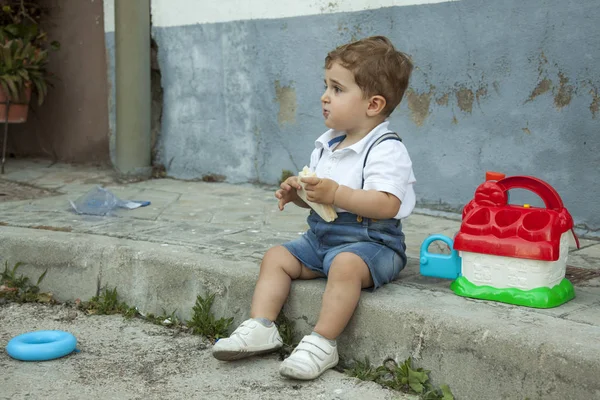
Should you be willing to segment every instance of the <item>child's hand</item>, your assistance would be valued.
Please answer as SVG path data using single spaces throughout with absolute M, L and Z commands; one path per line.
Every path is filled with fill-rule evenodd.
M 301 189 L 301 185 L 299 184 L 297 176 L 293 176 L 288 178 L 280 184 L 280 189 L 275 192 L 275 198 L 279 199 L 278 206 L 280 210 L 283 210 L 285 205 L 290 202 L 293 202 L 298 199 L 298 196 L 296 190 Z
M 335 194 L 339 186 L 339 184 L 332 180 L 326 178 L 324 179 L 316 177 L 305 177 L 300 180 L 306 184 L 304 188 L 306 192 L 307 198 L 309 200 L 316 203 L 328 205 L 333 205 L 335 198 Z

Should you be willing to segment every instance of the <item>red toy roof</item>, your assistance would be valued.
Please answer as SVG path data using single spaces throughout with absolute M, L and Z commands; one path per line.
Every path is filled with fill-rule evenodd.
M 494 255 L 548 261 L 556 261 L 559 257 L 560 239 L 562 234 L 573 227 L 572 217 L 564 207 L 558 193 L 547 183 L 534 177 L 514 176 L 496 182 L 486 181 L 477 188 L 473 200 L 466 205 L 463 211 L 463 221 L 459 231 L 454 240 L 454 249 L 464 251 Z M 511 189 L 528 189 L 540 196 L 545 204 L 546 208 L 523 207 L 508 204 L 507 192 Z

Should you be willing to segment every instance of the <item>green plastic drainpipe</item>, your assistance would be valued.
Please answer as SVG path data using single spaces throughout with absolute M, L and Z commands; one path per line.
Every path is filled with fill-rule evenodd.
M 150 0 L 114 1 L 115 13 L 116 103 L 116 166 L 119 172 L 123 175 L 135 177 L 148 177 L 151 173 L 151 110 L 150 11 Z

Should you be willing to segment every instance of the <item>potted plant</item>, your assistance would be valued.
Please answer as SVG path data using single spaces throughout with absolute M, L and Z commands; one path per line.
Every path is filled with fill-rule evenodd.
M 51 75 L 47 70 L 48 56 L 48 49 L 58 49 L 59 44 L 55 42 L 48 43 L 47 33 L 41 29 L 40 22 L 48 10 L 37 1 L 13 0 L 0 0 L 0 122 L 6 122 L 17 123 L 26 121 L 32 93 L 36 96 L 38 105 L 42 104 L 46 96 Z
M 21 40 L 15 39 L 0 44 L 0 121 L 5 122 L 8 108 L 8 122 L 13 123 L 25 122 L 28 114 L 28 106 L 34 89 L 37 96 L 38 104 L 42 104 L 47 93 L 47 75 L 46 68 L 48 57 L 47 51 L 36 48 L 30 43 L 26 43 Z

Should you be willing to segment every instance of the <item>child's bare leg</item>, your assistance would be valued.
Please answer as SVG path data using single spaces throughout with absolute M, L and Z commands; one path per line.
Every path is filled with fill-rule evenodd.
M 299 279 L 313 279 L 324 276 L 309 269 L 304 266 L 282 245 L 269 249 L 263 258 L 260 269 L 259 277 L 255 287 L 250 314 L 251 318 L 265 318 L 272 321 L 275 321 L 285 302 L 289 294 L 292 280 Z
M 361 288 L 369 287 L 373 284 L 369 269 L 362 259 L 353 253 L 341 253 L 335 257 L 329 271 L 327 287 L 324 294 L 320 316 L 313 334 L 304 337 L 293 353 L 280 365 L 280 372 L 283 376 L 295 379 L 311 380 L 317 377 L 327 370 L 337 365 L 339 358 L 335 340 L 344 329 L 352 316 L 360 298 Z
M 304 267 L 284 246 L 271 248 L 263 257 L 258 280 L 256 285 L 251 308 L 251 319 L 245 321 L 227 338 L 219 340 L 213 347 L 213 356 L 220 360 L 235 360 L 257 354 L 267 353 L 276 350 L 282 346 L 282 340 L 274 323 L 289 293 L 292 279 L 312 279 L 323 276 Z
M 369 269 L 365 262 L 358 255 L 351 253 L 339 253 L 334 259 L 329 271 L 328 279 L 326 289 L 323 296 L 321 312 L 314 331 L 327 339 L 334 340 L 340 335 L 347 325 L 353 314 L 360 298 L 362 288 L 371 287 L 373 283 Z

